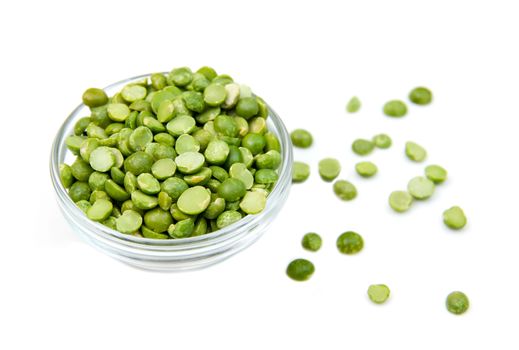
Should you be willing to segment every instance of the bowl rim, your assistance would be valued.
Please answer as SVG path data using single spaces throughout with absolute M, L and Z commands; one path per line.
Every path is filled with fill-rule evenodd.
M 66 137 L 70 135 L 68 131 L 74 125 L 79 114 L 86 106 L 82 103 L 72 110 L 58 130 L 53 141 L 50 154 L 50 174 L 52 183 L 59 201 L 63 202 L 62 210 L 66 210 L 77 219 L 76 224 L 87 227 L 89 231 L 112 241 L 122 241 L 131 245 L 162 246 L 186 246 L 190 245 L 197 246 L 201 243 L 215 243 L 231 239 L 249 227 L 258 224 L 276 207 L 274 203 L 291 185 L 293 154 L 288 132 L 282 120 L 266 101 L 268 112 L 268 120 L 274 124 L 281 148 L 281 154 L 282 162 L 278 172 L 280 176 L 273 189 L 268 196 L 267 205 L 261 213 L 253 215 L 249 214 L 235 223 L 221 229 L 199 236 L 176 239 L 155 239 L 123 234 L 106 226 L 88 219 L 84 213 L 70 198 L 67 191 L 61 183 L 59 167 L 61 152 L 69 152 L 64 144 Z M 124 79 L 108 85 L 103 90 L 113 90 L 128 84 L 150 77 L 154 73 L 147 73 Z M 169 72 L 161 72 L 166 75 Z

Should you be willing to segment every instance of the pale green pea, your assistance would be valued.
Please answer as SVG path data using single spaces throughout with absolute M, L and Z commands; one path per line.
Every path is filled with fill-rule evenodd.
M 349 113 L 355 113 L 360 110 L 361 106 L 361 102 L 359 98 L 355 96 L 348 101 L 348 102 L 346 106 L 346 111 Z
M 106 139 L 108 136 L 103 128 L 93 123 L 92 123 L 86 128 L 86 132 L 88 136 L 88 137 L 102 139 Z
M 258 169 L 254 174 L 254 178 L 256 183 L 263 184 L 271 184 L 275 183 L 278 179 L 278 175 L 276 171 L 272 169 Z
M 242 216 L 238 211 L 232 210 L 228 210 L 226 211 L 225 211 L 219 215 L 216 221 L 216 225 L 218 229 L 221 229 L 234 223 L 238 221 L 242 218 Z
M 187 218 L 189 219 L 182 220 L 173 225 L 171 225 L 168 229 L 168 233 L 170 237 L 179 239 L 182 238 L 190 237 L 192 234 L 194 230 L 194 220 L 191 218 Z
M 213 107 L 215 108 L 210 108 L 199 114 L 195 117 L 196 121 L 201 124 L 204 124 L 210 121 L 212 121 L 219 115 L 221 111 L 219 107 Z
M 175 158 L 175 162 L 179 171 L 184 174 L 191 174 L 195 173 L 201 169 L 204 164 L 205 160 L 204 156 L 200 153 L 196 152 L 186 152 L 179 155 Z
M 447 178 L 447 171 L 442 167 L 438 165 L 430 165 L 425 168 L 425 174 L 427 178 L 437 184 L 443 183 Z
M 67 147 L 72 153 L 77 154 L 80 152 L 80 148 L 82 144 L 86 138 L 82 136 L 71 135 L 66 138 L 65 143 Z
M 186 67 L 179 67 L 181 68 L 176 68 L 171 71 L 168 75 L 166 79 L 167 79 L 168 84 L 177 86 L 182 87 L 187 85 L 191 82 L 193 77 L 193 73 L 191 72 L 190 68 Z
M 392 139 L 386 134 L 378 134 L 374 136 L 372 142 L 374 143 L 375 147 L 382 149 L 386 149 L 392 146 Z
M 467 219 L 465 214 L 463 210 L 458 206 L 453 206 L 443 212 L 443 220 L 445 225 L 450 228 L 455 230 L 459 230 L 463 228 L 467 223 Z
M 239 150 L 241 154 L 242 160 L 242 162 L 247 166 L 245 167 L 250 168 L 252 165 L 254 158 L 254 157 L 251 151 L 247 148 L 243 147 L 239 147 Z
M 231 83 L 226 85 L 225 86 L 226 97 L 225 100 L 222 104 L 222 108 L 229 109 L 235 106 L 237 103 L 240 97 L 240 86 L 235 83 Z
M 334 193 L 341 199 L 345 201 L 349 201 L 354 199 L 357 195 L 357 190 L 355 186 L 350 182 L 345 180 L 339 180 L 334 183 L 333 188 Z
M 431 103 L 432 99 L 432 94 L 430 90 L 424 87 L 415 87 L 409 94 L 409 100 L 414 103 L 418 105 L 426 105 Z
M 408 210 L 410 208 L 413 201 L 413 198 L 408 192 L 404 191 L 395 191 L 390 194 L 389 199 L 389 204 L 391 208 L 397 212 L 404 212 Z
M 265 150 L 267 151 L 274 150 L 280 152 L 281 152 L 281 146 L 279 140 L 274 133 L 270 132 L 264 133 L 264 137 L 266 142 Z
M 209 205 L 203 214 L 205 218 L 212 220 L 217 218 L 225 209 L 226 207 L 226 203 L 224 199 L 219 197 L 216 197 L 215 199 L 211 201 Z
M 157 143 L 162 144 L 167 146 L 172 147 L 175 145 L 175 141 L 174 137 L 167 133 L 159 133 L 154 136 L 154 141 Z
M 464 293 L 459 291 L 456 291 L 449 294 L 446 299 L 446 306 L 447 310 L 453 314 L 458 315 L 465 313 L 468 309 L 470 305 L 469 299 Z
M 358 174 L 363 177 L 370 177 L 374 176 L 377 172 L 378 170 L 377 166 L 374 163 L 367 161 L 363 162 L 360 162 L 355 165 L 355 169 Z
M 151 196 L 144 193 L 138 190 L 136 190 L 131 193 L 131 198 L 136 207 L 143 210 L 147 210 L 152 209 L 158 205 L 158 201 L 157 197 Z
M 427 153 L 425 149 L 421 146 L 413 142 L 409 141 L 410 142 L 406 142 L 405 151 L 406 154 L 409 159 L 416 162 L 421 162 L 425 160 L 427 156 Z
M 155 162 L 151 167 L 151 171 L 154 177 L 159 180 L 164 180 L 174 175 L 176 171 L 176 165 L 174 161 L 172 159 L 168 158 L 163 158 L 165 159 L 160 159 Z
M 129 234 L 136 232 L 141 227 L 143 219 L 140 214 L 132 210 L 127 210 L 118 218 L 116 220 L 116 227 L 118 231 L 122 233 Z
M 177 205 L 180 210 L 185 213 L 189 215 L 196 215 L 203 212 L 208 206 L 210 202 L 211 197 L 209 191 L 205 188 L 201 186 L 196 186 L 188 189 L 183 192 L 178 199 Z
M 382 284 L 374 284 L 369 286 L 367 293 L 369 298 L 372 302 L 377 304 L 381 304 L 386 302 L 390 295 L 390 290 L 386 285 Z
M 143 237 L 145 238 L 154 239 L 169 239 L 169 236 L 165 234 L 156 232 L 151 229 L 147 228 L 146 226 L 142 225 L 140 229 L 141 232 Z
M 93 190 L 91 194 L 89 200 L 91 204 L 94 204 L 97 200 L 102 199 L 110 200 L 110 198 L 106 192 L 102 190 Z
M 295 183 L 300 183 L 306 181 L 310 175 L 310 166 L 307 164 L 302 162 L 296 161 L 294 161 L 292 167 L 292 182 Z
M 112 120 L 118 122 L 123 122 L 127 119 L 130 114 L 130 110 L 128 106 L 126 104 L 122 103 L 110 103 L 107 108 L 108 117 Z
M 151 116 L 144 116 L 142 120 L 142 125 L 146 127 L 153 133 L 158 133 L 166 131 L 166 129 L 162 123 L 160 122 L 155 118 Z
M 200 171 L 196 173 L 189 175 L 185 175 L 183 178 L 186 183 L 190 186 L 203 185 L 205 185 L 212 175 L 212 171 L 207 167 L 202 167 Z
M 204 153 L 206 160 L 211 164 L 218 165 L 223 164 L 226 160 L 230 152 L 228 144 L 223 141 L 219 140 L 213 140 L 209 142 L 209 143 Z
M 197 129 L 199 130 L 194 131 L 192 135 L 198 143 L 199 145 L 199 150 L 200 152 L 204 152 L 207 147 L 207 146 L 214 136 L 209 132 L 207 130 L 201 129 Z
M 194 118 L 188 115 L 178 115 L 167 123 L 166 127 L 169 133 L 174 136 L 179 136 L 183 134 L 188 134 L 192 132 L 196 126 L 196 122 Z
M 107 199 L 102 199 L 102 198 L 95 201 L 91 207 L 87 211 L 87 217 L 92 220 L 100 222 L 105 220 L 111 215 L 113 208 L 112 202 Z
M 135 175 L 129 171 L 128 170 L 125 174 L 124 180 L 123 184 L 126 191 L 131 194 L 133 191 L 137 190 L 137 185 L 138 187 L 137 180 L 137 179 Z
M 241 163 L 234 163 L 229 169 L 229 174 L 231 178 L 234 178 L 239 180 L 242 181 L 245 186 L 246 189 L 250 189 L 254 183 L 254 177 L 251 173 L 247 168 L 245 164 Z
M 301 242 L 302 247 L 306 250 L 314 252 L 318 251 L 321 248 L 322 244 L 322 238 L 316 233 L 308 233 L 303 236 L 303 238 Z
M 140 190 L 146 194 L 152 195 L 157 193 L 161 191 L 159 190 L 161 189 L 159 181 L 151 174 L 147 173 L 141 173 L 137 178 L 137 183 Z
M 82 142 L 80 147 L 79 152 L 81 156 L 85 161 L 89 162 L 91 153 L 97 148 L 101 145 L 98 139 L 94 138 L 87 138 Z
M 77 181 L 87 182 L 90 176 L 94 171 L 88 162 L 85 161 L 78 157 L 72 165 L 70 166 L 72 174 Z
M 198 141 L 192 136 L 188 134 L 183 134 L 177 138 L 175 146 L 175 149 L 178 155 L 186 152 L 198 152 L 200 149 L 200 145 Z
M 147 211 L 144 215 L 144 222 L 145 226 L 158 233 L 165 232 L 172 223 L 173 225 L 173 219 L 170 212 L 157 207 L 151 210 Z
M 115 164 L 115 157 L 113 151 L 108 147 L 103 146 L 95 149 L 91 152 L 89 159 L 90 166 L 95 170 L 101 172 L 105 172 L 111 169 Z
M 209 105 L 210 106 L 218 106 L 222 104 L 226 100 L 227 94 L 225 87 L 219 84 L 209 84 L 204 91 L 203 95 L 205 103 Z
M 271 169 L 277 169 L 281 163 L 281 156 L 279 152 L 274 150 L 270 150 L 265 153 L 257 155 L 255 158 L 255 164 L 258 169 L 268 168 Z
M 307 148 L 311 146 L 313 142 L 313 138 L 311 134 L 307 130 L 301 129 L 297 129 L 293 131 L 290 135 L 292 143 L 295 147 L 303 148 Z
M 368 140 L 364 139 L 358 139 L 353 142 L 351 147 L 354 153 L 358 155 L 364 156 L 370 154 L 373 150 L 375 146 L 376 145 L 372 142 Z
M 212 170 L 212 175 L 213 177 L 221 182 L 225 181 L 228 177 L 229 179 L 229 175 L 226 170 L 221 167 L 217 166 L 210 166 L 211 172 Z
M 68 188 L 73 184 L 74 180 L 74 178 L 72 174 L 72 171 L 69 165 L 62 163 L 59 166 L 60 175 L 60 179 L 63 186 L 63 187 Z
M 172 203 L 172 199 L 166 192 L 162 191 L 158 194 L 158 204 L 161 209 L 165 210 L 169 210 L 171 207 Z
M 109 179 L 105 181 L 105 192 L 112 198 L 117 201 L 122 202 L 130 198 L 130 195 L 125 190 L 125 189 L 112 180 L 110 179 Z
M 261 134 L 265 134 L 267 130 L 267 128 L 266 119 L 265 119 L 261 117 L 255 117 L 249 121 L 249 132 L 254 133 Z
M 137 151 L 144 151 L 147 145 L 153 142 L 153 135 L 152 131 L 148 128 L 144 126 L 140 126 L 134 130 L 129 137 L 128 141 L 130 146 L 132 150 Z
M 242 211 L 248 214 L 257 214 L 261 212 L 265 208 L 267 199 L 266 192 L 258 191 L 250 191 L 245 194 L 239 205 Z
M 187 184 L 183 179 L 176 177 L 172 177 L 167 179 L 161 184 L 161 190 L 165 192 L 171 197 L 173 201 L 177 201 L 180 196 L 184 191 L 188 189 L 188 185 Z
M 335 179 L 340 173 L 341 169 L 341 166 L 338 160 L 333 158 L 325 158 L 320 161 L 318 165 L 319 173 L 322 179 L 326 181 L 331 181 Z
M 206 234 L 208 231 L 208 226 L 207 221 L 204 217 L 200 217 L 196 220 L 195 225 L 192 234 L 192 236 L 198 236 Z
M 134 102 L 138 100 L 141 100 L 145 98 L 147 94 L 147 91 L 145 87 L 138 85 L 126 85 L 121 91 L 121 96 L 128 102 Z
M 116 230 L 116 217 L 112 216 L 111 216 L 102 222 L 102 224 L 109 228 L 113 230 Z
M 410 180 L 407 187 L 408 193 L 412 195 L 416 199 L 423 200 L 428 198 L 433 195 L 435 190 L 435 186 L 433 182 L 425 177 L 417 176 Z
M 86 182 L 78 181 L 74 183 L 70 187 L 69 191 L 69 195 L 72 201 L 76 203 L 77 202 L 81 200 L 83 200 L 88 201 L 91 193 L 91 191 L 90 187 Z
M 80 200 L 75 203 L 78 208 L 82 210 L 86 215 L 88 211 L 88 210 L 92 205 L 90 202 L 90 201 L 82 199 L 83 200 Z
M 402 117 L 406 115 L 407 113 L 407 107 L 405 103 L 399 100 L 391 100 L 384 105 L 383 110 L 383 111 L 386 116 L 395 117 Z
M 108 174 L 104 173 L 97 172 L 93 172 L 89 177 L 88 179 L 88 183 L 92 191 L 97 190 L 104 190 L 106 180 L 110 178 Z

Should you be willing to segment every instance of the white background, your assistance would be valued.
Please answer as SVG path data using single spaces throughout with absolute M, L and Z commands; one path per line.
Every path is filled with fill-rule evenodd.
M 113 2 L 93 0 L 86 2 L 26 1 L 4 2 L 0 5 L 1 65 L 1 159 L 0 328 L 1 349 L 347 349 L 470 349 L 517 349 L 519 239 L 517 227 L 517 140 L 519 57 L 517 50 L 519 23 L 514 1 L 275 1 L 137 1 Z M 295 158 L 311 163 L 313 173 L 307 183 L 293 186 L 288 202 L 270 231 L 252 247 L 223 263 L 201 271 L 171 274 L 140 271 L 113 260 L 80 241 L 63 219 L 56 204 L 48 172 L 48 157 L 53 136 L 68 113 L 79 103 L 83 90 L 91 86 L 102 87 L 126 77 L 186 65 L 196 68 L 207 64 L 251 86 L 275 108 L 290 129 L 305 127 L 313 132 L 316 144 L 307 151 L 296 150 Z M 448 168 L 450 177 L 429 202 L 417 203 L 410 212 L 399 216 L 388 208 L 387 197 L 392 190 L 405 188 L 407 181 L 433 162 Z M 377 150 L 368 158 L 380 165 L 376 179 L 360 179 L 352 170 L 359 158 L 349 150 L 353 139 L 369 136 L 386 131 L 395 141 L 390 150 Z M 320 180 L 315 169 L 319 158 L 334 155 L 344 164 L 341 177 L 356 183 L 360 195 L 353 202 L 341 202 L 332 194 L 331 185 Z M 434 91 L 434 103 L 427 107 L 410 106 L 408 117 L 396 120 L 382 116 L 383 102 L 395 98 L 405 99 L 411 87 L 426 85 Z M 365 237 L 365 250 L 357 256 L 340 256 L 334 245 L 337 235 L 347 230 L 356 230 Z M 316 264 L 316 273 L 307 283 L 296 283 L 284 276 L 287 263 L 297 257 L 309 258 Z M 454 204 L 464 207 L 470 222 L 462 232 L 453 232 L 442 227 L 441 212 Z M 450 315 L 443 304 L 447 293 L 462 289 L 471 299 L 471 309 L 463 316 Z M 426 164 L 413 164 L 404 157 L 403 144 L 410 139 L 424 145 L 430 154 Z M 371 283 L 386 283 L 392 290 L 391 301 L 381 306 L 371 304 L 365 293 Z M 304 252 L 299 243 L 304 232 L 317 231 L 324 237 L 324 248 L 318 253 Z M 362 111 L 352 116 L 344 112 L 345 103 L 354 94 L 363 101 Z

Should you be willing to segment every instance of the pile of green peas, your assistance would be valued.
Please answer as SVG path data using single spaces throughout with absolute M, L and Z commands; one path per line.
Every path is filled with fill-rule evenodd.
M 61 180 L 71 199 L 90 218 L 124 234 L 154 239 L 176 239 L 202 235 L 225 227 L 250 214 L 259 214 L 265 207 L 268 196 L 278 180 L 277 170 L 281 163 L 280 140 L 267 128 L 268 106 L 246 86 L 235 83 L 229 75 L 219 75 L 211 67 L 203 67 L 194 72 L 189 67 L 174 68 L 169 74 L 156 73 L 145 79 L 127 85 L 121 91 L 110 97 L 101 89 L 89 88 L 83 94 L 83 103 L 90 108 L 90 115 L 78 120 L 74 128 L 74 134 L 67 137 L 66 146 L 77 157 L 73 164 L 60 164 Z

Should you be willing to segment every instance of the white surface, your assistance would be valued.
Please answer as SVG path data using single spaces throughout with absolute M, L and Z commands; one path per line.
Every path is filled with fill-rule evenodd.
M 2 104 L 2 222 L 0 310 L 0 349 L 166 349 L 317 349 L 373 349 L 380 345 L 390 349 L 517 349 L 518 276 L 517 187 L 517 82 L 519 77 L 517 43 L 519 28 L 514 1 L 400 1 L 274 2 L 221 1 L 179 2 L 90 2 L 20 1 L 0 4 L 2 43 L 1 88 Z M 269 102 L 284 119 L 289 129 L 304 127 L 313 131 L 316 146 L 306 151 L 296 150 L 296 159 L 310 162 L 313 173 L 308 183 L 294 186 L 286 207 L 270 231 L 254 246 L 224 263 L 202 271 L 174 274 L 151 273 L 130 268 L 92 249 L 76 237 L 57 210 L 48 173 L 48 156 L 52 139 L 63 119 L 78 103 L 85 87 L 102 86 L 129 76 L 185 65 L 196 67 L 207 64 L 248 84 Z M 404 188 L 409 178 L 421 174 L 424 164 L 412 164 L 403 156 L 403 143 L 411 139 L 428 148 L 428 163 L 438 163 L 448 168 L 450 178 L 427 203 L 418 203 L 405 215 L 392 214 L 386 203 L 390 191 Z M 381 170 L 375 179 L 363 180 L 352 171 L 357 158 L 348 148 L 355 137 L 370 137 L 384 131 L 394 138 L 394 147 L 370 155 Z M 316 162 L 324 156 L 337 156 L 344 166 L 341 176 L 357 184 L 360 196 L 353 202 L 340 202 L 331 192 L 331 185 L 318 180 Z M 386 99 L 405 98 L 410 88 L 421 84 L 430 87 L 435 95 L 431 107 L 410 106 L 409 115 L 399 121 L 382 116 L 381 108 Z M 356 230 L 366 238 L 365 250 L 357 256 L 341 256 L 333 246 L 337 235 L 346 230 Z M 298 256 L 312 259 L 317 271 L 308 283 L 295 283 L 284 276 L 287 263 Z M 441 212 L 455 203 L 465 208 L 470 224 L 461 232 L 451 232 L 442 227 Z M 460 318 L 449 314 L 444 308 L 445 295 L 454 290 L 466 291 L 472 303 L 469 312 Z M 377 306 L 367 301 L 366 290 L 370 283 L 387 283 L 393 293 L 387 305 Z M 304 232 L 317 231 L 325 238 L 323 250 L 315 254 L 302 251 L 299 242 Z M 361 112 L 351 116 L 344 112 L 345 103 L 354 94 L 364 102 Z

